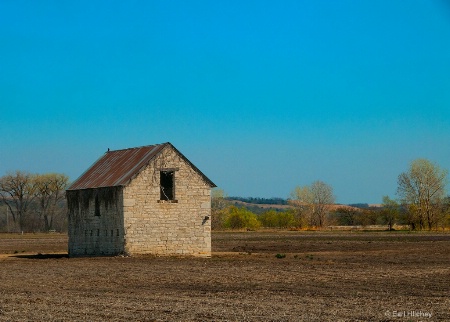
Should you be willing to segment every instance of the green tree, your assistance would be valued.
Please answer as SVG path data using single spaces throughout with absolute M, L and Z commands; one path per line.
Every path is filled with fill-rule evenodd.
M 272 209 L 262 213 L 259 217 L 259 220 L 264 227 L 277 228 L 287 228 L 291 227 L 295 225 L 295 219 L 293 211 L 289 210 L 279 212 Z
M 444 218 L 443 223 L 443 227 L 450 227 L 450 196 L 447 196 L 444 201 L 444 205 L 443 210 L 444 214 L 443 216 Z
M 396 201 L 392 199 L 388 196 L 383 196 L 382 203 L 383 208 L 380 213 L 384 223 L 388 225 L 388 229 L 391 230 L 394 228 L 392 228 L 399 216 L 399 208 L 400 206 L 397 201 Z
M 271 209 L 262 213 L 259 217 L 260 223 L 261 221 L 262 226 L 267 227 L 273 228 L 275 227 L 279 227 L 279 220 L 277 212 L 275 210 Z
M 226 207 L 230 206 L 230 202 L 226 198 L 227 196 L 223 189 L 212 189 L 211 198 L 211 229 L 215 230 L 224 228 L 224 223 L 226 215 Z
M 294 211 L 290 209 L 282 212 L 280 212 L 278 214 L 278 224 L 279 228 L 287 228 L 295 226 L 295 220 Z
M 402 202 L 409 210 L 413 219 L 413 228 L 417 225 L 421 229 L 436 227 L 443 216 L 442 208 L 446 194 L 445 188 L 447 183 L 447 179 L 448 171 L 440 168 L 439 166 L 425 159 L 416 159 L 411 164 L 408 171 L 400 174 L 398 178 L 398 187 L 397 192 L 400 197 Z

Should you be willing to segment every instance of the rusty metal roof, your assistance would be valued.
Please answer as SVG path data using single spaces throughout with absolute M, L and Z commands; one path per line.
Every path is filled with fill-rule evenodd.
M 169 146 L 173 149 L 189 164 L 193 167 L 212 188 L 216 185 L 210 180 L 170 143 L 159 144 L 121 150 L 108 151 L 99 159 L 71 185 L 67 190 L 75 190 L 116 186 L 125 186 L 166 147 Z

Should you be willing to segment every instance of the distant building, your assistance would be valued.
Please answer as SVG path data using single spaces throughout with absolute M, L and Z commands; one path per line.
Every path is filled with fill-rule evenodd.
M 209 179 L 170 143 L 113 151 L 108 151 L 71 185 L 66 192 L 69 214 L 69 243 L 68 248 L 69 256 L 86 256 L 127 254 L 127 255 L 142 254 L 211 256 L 211 188 L 216 185 Z

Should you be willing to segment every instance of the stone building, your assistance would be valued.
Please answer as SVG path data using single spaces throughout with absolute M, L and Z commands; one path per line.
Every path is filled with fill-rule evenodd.
M 216 185 L 209 179 L 170 143 L 113 151 L 108 151 L 98 160 L 67 189 L 66 194 L 69 212 L 69 256 L 91 256 L 95 255 L 140 254 L 211 256 L 211 188 Z

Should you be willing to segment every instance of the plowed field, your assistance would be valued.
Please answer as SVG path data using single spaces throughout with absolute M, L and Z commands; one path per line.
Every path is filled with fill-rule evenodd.
M 213 232 L 213 258 L 183 258 L 146 256 L 130 257 L 66 258 L 67 237 L 63 235 L 0 235 L 0 321 L 66 321 L 77 320 L 100 321 L 323 321 L 450 321 L 450 234 L 438 233 L 370 232 Z

